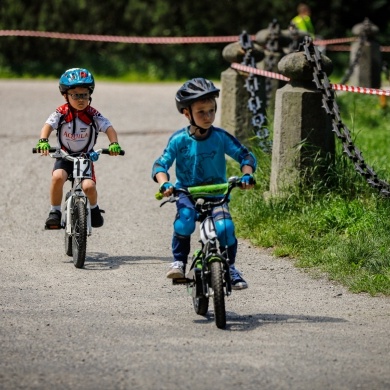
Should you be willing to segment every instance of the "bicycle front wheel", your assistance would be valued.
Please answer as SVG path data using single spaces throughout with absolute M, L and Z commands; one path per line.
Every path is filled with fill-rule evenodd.
M 221 329 L 225 328 L 226 324 L 225 296 L 224 292 L 223 283 L 222 266 L 220 261 L 215 261 L 210 263 L 211 279 L 211 285 L 213 290 L 213 294 L 214 314 L 216 326 Z
M 87 219 L 86 206 L 84 202 L 80 199 L 76 199 L 76 200 L 73 206 L 73 214 L 72 218 L 73 232 L 72 238 L 73 254 L 73 261 L 76 268 L 83 268 L 85 261 L 86 256 L 87 236 Z

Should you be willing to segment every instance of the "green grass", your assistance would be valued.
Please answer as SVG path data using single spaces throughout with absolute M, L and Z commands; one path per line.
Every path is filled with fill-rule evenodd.
M 254 245 L 265 248 L 271 248 L 274 256 L 290 258 L 297 266 L 307 269 L 314 275 L 327 275 L 330 279 L 346 286 L 350 291 L 358 293 L 366 292 L 372 295 L 390 295 L 390 198 L 380 197 L 355 170 L 349 158 L 341 152 L 341 141 L 337 139 L 337 151 L 334 164 L 318 159 L 307 175 L 316 179 L 291 191 L 286 198 L 268 198 L 263 195 L 269 190 L 271 157 L 255 149 L 259 164 L 256 176 L 257 183 L 255 191 L 236 191 L 232 198 L 231 207 L 238 236 L 249 239 Z M 337 97 L 343 122 L 349 129 L 356 145 L 363 153 L 364 160 L 375 170 L 381 180 L 389 182 L 390 174 L 390 162 L 388 158 L 390 127 L 390 108 L 381 108 L 378 97 L 350 93 Z M 325 166 L 327 170 L 325 175 L 315 176 L 316 170 Z M 228 166 L 231 174 L 237 174 L 237 168 L 232 165 Z

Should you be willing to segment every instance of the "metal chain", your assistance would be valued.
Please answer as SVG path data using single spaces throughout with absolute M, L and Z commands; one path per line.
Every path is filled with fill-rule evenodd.
M 272 143 L 269 139 L 269 131 L 266 125 L 266 118 L 260 110 L 263 104 L 257 92 L 259 91 L 259 78 L 252 73 L 249 73 L 248 77 L 246 78 L 245 87 L 249 94 L 248 107 L 249 110 L 252 114 L 252 119 L 251 121 L 256 137 L 259 141 L 259 147 L 266 153 L 270 153 L 272 149 Z M 249 35 L 244 31 L 240 36 L 240 44 L 245 53 L 243 60 L 241 64 L 254 68 L 256 68 L 256 62 L 253 53 L 253 44 Z
M 367 35 L 365 30 L 364 29 L 361 35 L 360 33 L 359 40 L 359 44 L 355 57 L 353 61 L 350 65 L 348 70 L 347 70 L 345 75 L 341 81 L 340 80 L 340 84 L 346 84 L 349 80 L 352 74 L 354 69 L 358 63 L 362 54 L 362 50 L 367 40 Z
M 279 58 L 275 53 L 279 53 L 280 49 L 279 41 L 280 31 L 280 26 L 275 18 L 269 25 L 268 30 L 269 32 L 265 46 L 265 48 L 268 52 L 264 59 L 265 69 L 267 71 L 273 72 L 277 65 Z M 266 94 L 266 107 L 268 107 L 271 99 L 273 90 L 272 85 L 272 81 L 268 76 L 265 80 Z
M 299 36 L 299 31 L 294 23 L 291 22 L 288 28 L 288 29 L 290 35 L 291 41 L 288 47 L 288 52 L 291 53 L 297 51 L 298 51 L 301 39 L 300 34 Z
M 390 185 L 385 181 L 378 179 L 377 175 L 373 169 L 364 160 L 361 151 L 355 146 L 354 146 L 350 132 L 346 125 L 342 122 L 338 106 L 335 100 L 334 93 L 328 78 L 323 69 L 323 64 L 319 50 L 313 43 L 311 38 L 306 37 L 305 42 L 301 45 L 300 52 L 303 50 L 306 57 L 313 69 L 313 80 L 317 88 L 322 94 L 322 101 L 323 107 L 332 120 L 332 130 L 342 142 L 344 152 L 348 157 L 354 163 L 355 169 L 360 175 L 364 177 L 367 183 L 385 197 L 390 197 Z

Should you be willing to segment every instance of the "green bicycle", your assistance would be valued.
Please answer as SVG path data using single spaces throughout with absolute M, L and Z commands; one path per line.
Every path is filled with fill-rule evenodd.
M 178 194 L 181 193 L 191 198 L 195 205 L 198 215 L 201 248 L 195 251 L 189 268 L 185 275 L 185 278 L 177 279 L 172 279 L 173 285 L 183 284 L 187 286 L 188 294 L 192 296 L 194 311 L 199 315 L 205 316 L 208 313 L 210 297 L 213 301 L 214 311 L 214 318 L 216 326 L 222 329 L 226 327 L 226 320 L 225 297 L 231 295 L 232 289 L 229 268 L 229 261 L 226 250 L 220 251 L 212 213 L 213 208 L 220 206 L 228 201 L 231 192 L 233 188 L 241 186 L 241 179 L 235 176 L 230 178 L 227 183 L 194 187 L 190 187 L 186 189 L 180 188 L 175 188 L 172 196 L 160 204 L 160 207 L 168 202 L 172 203 L 176 202 Z M 158 192 L 155 197 L 161 201 L 162 195 Z

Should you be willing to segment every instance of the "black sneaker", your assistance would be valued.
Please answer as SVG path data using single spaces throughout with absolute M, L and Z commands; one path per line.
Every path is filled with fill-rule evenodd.
M 45 228 L 48 229 L 61 229 L 61 218 L 62 214 L 61 211 L 57 210 L 52 210 L 54 211 L 50 211 L 49 215 L 45 223 Z
M 91 210 L 91 223 L 92 227 L 97 228 L 103 226 L 104 222 L 104 220 L 101 214 L 102 210 L 99 209 L 99 206 L 96 207 L 92 209 Z
M 248 288 L 248 284 L 247 283 L 242 277 L 240 271 L 237 270 L 234 265 L 229 266 L 231 281 L 232 289 L 235 290 L 239 290 Z

